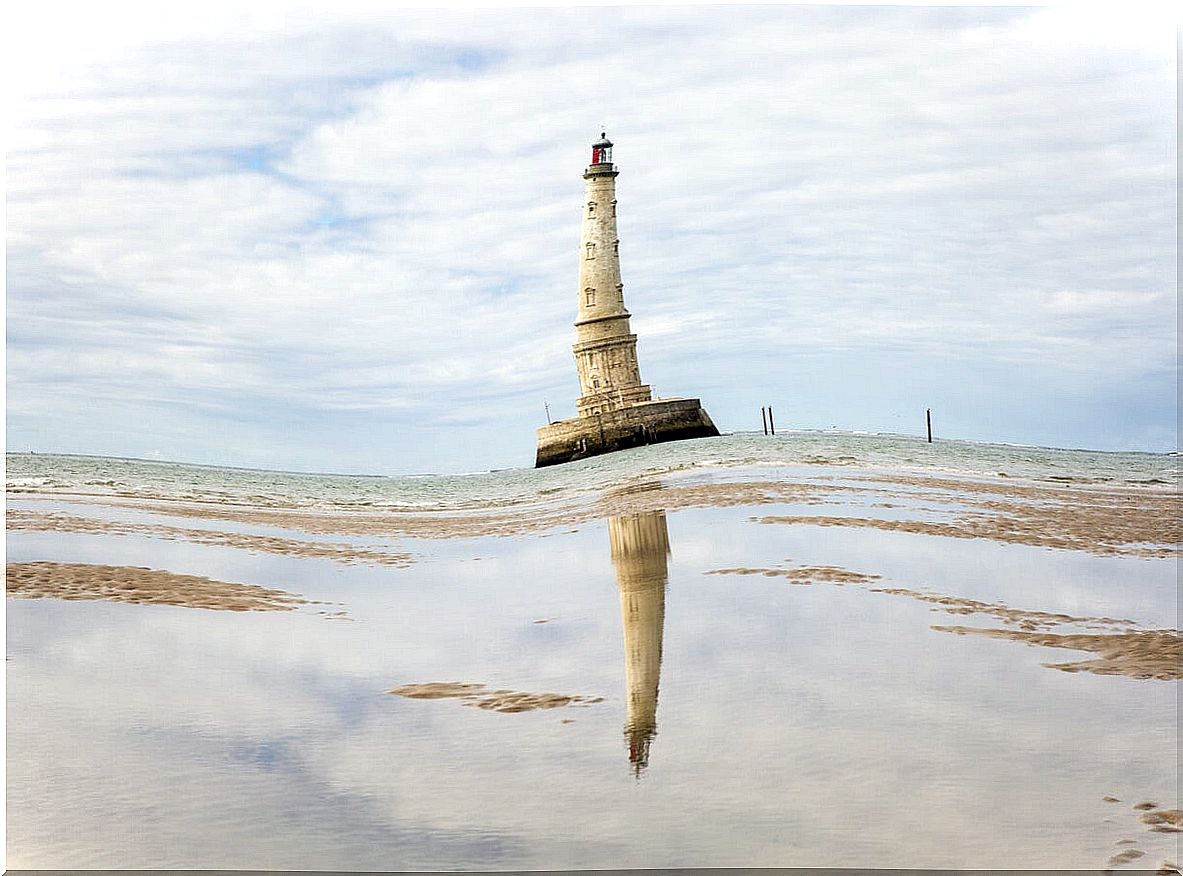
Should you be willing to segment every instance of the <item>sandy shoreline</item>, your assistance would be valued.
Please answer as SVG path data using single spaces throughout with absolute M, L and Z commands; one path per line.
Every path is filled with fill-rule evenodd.
M 180 527 L 149 523 L 134 523 L 106 520 L 54 512 L 18 511 L 9 510 L 6 516 L 6 528 L 11 531 L 58 532 L 116 535 L 145 536 L 170 541 L 185 541 L 193 543 L 238 548 L 253 552 L 299 557 L 328 559 L 345 564 L 357 563 L 379 565 L 405 566 L 413 561 L 410 553 L 373 550 L 347 544 L 303 541 L 276 536 Z
M 411 551 L 296 538 L 270 533 L 242 533 L 153 522 L 102 519 L 84 514 L 88 507 L 127 508 L 167 517 L 273 528 L 316 536 L 343 536 L 409 540 L 546 535 L 547 531 L 615 516 L 695 508 L 756 508 L 772 504 L 811 508 L 817 511 L 749 517 L 758 524 L 868 529 L 943 538 L 951 551 L 959 540 L 976 539 L 1101 556 L 1158 559 L 1177 556 L 1181 528 L 1177 495 L 1155 488 L 1020 483 L 907 475 L 895 477 L 853 472 L 839 477 L 824 472 L 811 479 L 794 481 L 738 480 L 685 484 L 642 479 L 610 490 L 586 504 L 484 509 L 478 513 L 325 511 L 109 498 L 103 500 L 21 494 L 21 500 L 62 502 L 84 513 L 9 508 L 5 520 L 8 531 L 78 533 L 114 537 L 134 536 L 240 549 L 250 552 L 354 564 L 405 568 L 415 560 Z M 873 592 L 910 597 L 952 614 L 985 614 L 1003 622 L 1001 629 L 933 625 L 935 630 L 1087 652 L 1100 656 L 1084 662 L 1045 664 L 1058 669 L 1158 679 L 1180 678 L 1179 631 L 1139 629 L 1128 619 L 1074 617 L 1069 614 L 1022 609 L 900 587 L 874 587 Z M 9 569 L 9 595 L 142 601 L 164 601 L 239 604 L 229 590 L 198 597 L 195 585 L 153 579 L 159 592 L 135 597 L 100 583 L 110 578 L 109 566 L 85 570 L 63 564 L 53 573 L 31 566 Z M 880 579 L 880 572 L 817 564 L 782 568 L 737 567 L 701 570 L 706 574 L 779 576 L 791 584 L 867 585 Z M 136 570 L 122 573 L 143 588 L 149 579 Z M 1083 626 L 1085 630 L 1058 630 L 1063 625 Z M 214 582 L 225 588 L 245 586 Z
M 516 713 L 557 708 L 573 705 L 590 705 L 603 702 L 603 697 L 591 696 L 523 692 L 504 689 L 488 690 L 485 685 L 476 683 L 435 682 L 408 684 L 392 689 L 389 693 L 406 698 L 424 700 L 449 699 L 460 699 L 463 705 L 503 713 Z
M 334 511 L 104 497 L 73 498 L 67 495 L 20 493 L 19 498 L 136 509 L 175 518 L 221 521 L 286 529 L 310 534 L 412 538 L 463 538 L 520 535 L 622 515 L 693 508 L 752 507 L 775 504 L 834 507 L 834 513 L 780 514 L 752 518 L 760 523 L 856 527 L 965 539 L 983 538 L 1003 543 L 1088 552 L 1099 556 L 1178 557 L 1183 530 L 1179 495 L 1169 490 L 1141 487 L 1039 485 L 903 475 L 897 478 L 853 473 L 840 478 L 827 474 L 801 481 L 727 481 L 699 484 L 663 483 L 645 479 L 610 490 L 589 501 L 543 506 L 492 507 L 472 513 L 393 511 L 386 512 Z M 288 542 L 270 544 L 257 537 L 252 549 L 396 565 L 411 560 L 404 554 L 360 550 L 352 546 Z M 48 515 L 9 511 L 8 529 L 47 529 L 86 526 L 64 514 Z M 233 541 L 237 535 L 138 523 L 164 537 Z M 880 514 L 851 515 L 851 508 L 860 508 Z M 899 513 L 883 517 L 883 509 Z
M 149 568 L 77 563 L 30 562 L 6 564 L 5 593 L 10 597 L 32 599 L 96 600 L 137 604 L 168 605 L 226 611 L 289 611 L 312 602 L 289 592 L 253 585 L 220 581 L 200 576 L 184 575 Z

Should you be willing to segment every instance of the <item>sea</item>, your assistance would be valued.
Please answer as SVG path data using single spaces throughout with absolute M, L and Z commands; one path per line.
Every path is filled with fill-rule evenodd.
M 578 498 L 583 494 L 593 495 L 620 483 L 670 476 L 682 481 L 715 476 L 720 468 L 752 470 L 753 476 L 775 469 L 828 466 L 936 476 L 999 477 L 1063 483 L 1159 486 L 1178 483 L 1178 453 L 1111 452 L 946 440 L 930 443 L 916 436 L 820 431 L 791 431 L 772 436 L 755 433 L 737 433 L 714 438 L 658 444 L 542 469 L 508 469 L 462 474 L 377 475 L 293 472 L 191 464 L 142 459 L 42 453 L 7 453 L 5 486 L 8 493 L 61 493 L 331 510 L 373 510 L 464 511 Z

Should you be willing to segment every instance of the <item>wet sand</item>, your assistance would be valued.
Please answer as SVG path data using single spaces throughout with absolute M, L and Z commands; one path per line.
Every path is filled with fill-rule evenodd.
M 909 520 L 809 515 L 771 515 L 759 519 L 761 523 L 860 527 L 964 539 L 983 538 L 1005 543 L 1081 551 L 1103 556 L 1176 557 L 1183 534 L 1179 497 L 1173 492 L 1135 488 L 1089 488 L 988 483 L 982 481 L 904 476 L 892 479 L 865 477 L 861 481 L 891 485 L 887 492 L 892 496 L 960 504 L 974 509 L 953 514 L 949 521 Z M 913 492 L 898 491 L 899 486 L 911 487 Z
M 1178 497 L 1160 489 L 991 482 L 968 478 L 858 475 L 840 478 L 825 475 L 802 481 L 740 481 L 693 484 L 666 483 L 645 479 L 610 490 L 591 503 L 510 508 L 469 514 L 423 513 L 353 513 L 153 501 L 103 500 L 157 514 L 289 529 L 304 533 L 445 539 L 464 537 L 522 535 L 622 514 L 643 514 L 650 510 L 707 507 L 753 507 L 772 503 L 835 508 L 832 514 L 771 515 L 751 518 L 758 523 L 824 527 L 864 528 L 940 537 L 951 540 L 978 539 L 1109 556 L 1176 556 L 1181 532 Z M 1048 664 L 1061 671 L 1162 679 L 1179 678 L 1179 636 L 1176 630 L 1138 630 L 1130 619 L 1076 617 L 1066 613 L 1029 610 L 898 587 L 880 587 L 873 592 L 902 595 L 931 604 L 950 614 L 986 614 L 1018 629 L 985 629 L 963 626 L 933 626 L 933 630 L 1096 653 L 1090 661 Z M 405 568 L 413 559 L 410 553 L 272 535 L 223 532 L 162 523 L 115 521 L 55 511 L 8 509 L 5 526 L 15 532 L 52 532 L 141 536 L 242 549 L 253 552 Z M 738 567 L 706 570 L 707 574 L 759 575 L 785 579 L 796 585 L 865 585 L 880 578 L 878 573 L 825 564 L 782 568 Z M 852 516 L 847 509 L 888 510 L 905 517 Z M 1062 625 L 1081 625 L 1106 635 L 1051 631 Z M 44 592 L 85 592 L 85 585 L 57 586 Z M 946 516 L 943 521 L 916 517 Z
M 860 488 L 830 484 L 768 481 L 687 485 L 654 484 L 644 481 L 601 494 L 537 505 L 512 505 L 462 513 L 447 511 L 316 511 L 299 508 L 254 507 L 240 504 L 134 499 L 111 496 L 76 498 L 55 494 L 56 501 L 129 508 L 172 517 L 227 521 L 241 524 L 269 526 L 315 534 L 438 539 L 525 535 L 559 527 L 592 522 L 606 517 L 685 508 L 751 506 L 774 503 L 822 505 L 831 497 L 836 501 Z
M 1044 630 L 1066 624 L 1080 625 L 1094 629 L 1135 626 L 1135 622 L 1128 619 L 1116 619 L 1105 616 L 1097 617 L 1076 616 L 1065 613 L 1013 608 L 1000 603 L 987 603 L 979 600 L 928 593 L 902 588 L 873 588 L 872 592 L 906 596 L 916 600 L 933 604 L 945 613 L 959 615 L 986 614 L 1010 625 L 1017 625 L 1021 630 L 1028 631 Z
M 171 605 L 222 611 L 289 611 L 311 602 L 294 594 L 255 585 L 227 582 L 140 567 L 117 566 L 75 563 L 30 562 L 6 564 L 5 586 L 7 597 L 34 599 L 97 600 L 137 604 Z
M 833 508 L 829 513 L 777 514 L 754 518 L 762 523 L 866 528 L 958 539 L 987 539 L 1003 543 L 1081 551 L 1101 556 L 1177 557 L 1183 534 L 1179 498 L 1173 491 L 1159 487 L 1070 486 L 901 475 L 895 478 L 853 474 L 841 477 L 825 474 L 792 481 L 762 480 L 684 484 L 673 478 L 660 482 L 641 480 L 596 496 L 581 496 L 548 504 L 507 506 L 478 512 L 332 511 L 106 497 L 77 498 L 80 503 L 134 508 L 173 517 L 230 521 L 242 524 L 270 526 L 316 534 L 422 538 L 459 538 L 518 535 L 615 516 L 702 507 L 756 507 L 772 503 Z M 908 516 L 856 515 L 850 508 L 900 511 Z
M 1183 822 L 1183 814 L 1178 810 L 1158 810 L 1144 813 L 1140 819 L 1143 823 L 1151 825 L 1165 824 L 1177 827 Z
M 96 534 L 144 536 L 170 541 L 186 541 L 191 543 L 238 548 L 253 552 L 299 557 L 327 559 L 346 564 L 357 563 L 403 567 L 414 561 L 409 553 L 371 550 L 351 545 L 303 541 L 273 536 L 177 527 L 159 524 L 112 521 L 54 512 L 9 511 L 6 516 L 6 529 L 14 531 L 66 532 Z
M 405 698 L 430 700 L 450 698 L 463 700 L 462 705 L 504 713 L 514 713 L 557 708 L 573 705 L 588 705 L 602 702 L 604 698 L 550 693 L 530 693 L 502 689 L 489 691 L 484 684 L 448 682 L 406 684 L 388 692 Z
M 788 569 L 760 568 L 745 567 L 711 570 L 705 573 L 715 575 L 760 575 L 766 577 L 782 577 L 794 584 L 807 586 L 817 583 L 828 583 L 838 585 L 866 583 L 878 579 L 880 575 L 860 573 L 834 566 L 802 566 Z
M 1138 630 L 1102 635 L 1037 633 L 1018 630 L 933 625 L 932 629 L 962 635 L 976 635 L 1041 646 L 1092 652 L 1099 655 L 1097 659 L 1062 663 L 1045 663 L 1041 665 L 1067 672 L 1085 671 L 1101 675 L 1121 675 L 1139 679 L 1178 680 L 1183 676 L 1183 643 L 1177 631 Z
M 977 635 L 1034 645 L 1092 652 L 1099 655 L 1098 659 L 1042 665 L 1067 672 L 1085 671 L 1101 675 L 1120 675 L 1142 679 L 1177 680 L 1183 676 L 1183 641 L 1178 630 L 1137 630 L 1134 620 L 1105 617 L 1076 616 L 1064 613 L 1013 608 L 997 602 L 991 603 L 967 598 L 927 593 L 908 588 L 869 588 L 870 592 L 906 597 L 936 606 L 935 610 L 956 615 L 987 615 L 1019 629 L 1005 629 L 934 625 L 930 629 L 962 635 Z M 747 567 L 710 570 L 704 574 L 727 575 L 756 575 L 784 578 L 794 584 L 828 583 L 837 585 L 864 584 L 881 576 L 829 566 L 802 566 L 793 568 L 755 568 Z M 1047 631 L 1063 625 L 1081 626 L 1094 630 L 1107 630 L 1105 634 L 1053 633 Z
M 492 509 L 481 513 L 413 512 L 334 512 L 105 497 L 100 503 L 174 517 L 228 521 L 239 525 L 277 527 L 311 534 L 409 538 L 464 538 L 537 534 L 615 515 L 700 507 L 755 507 L 772 503 L 827 508 L 827 514 L 781 514 L 750 518 L 762 524 L 857 528 L 941 537 L 946 540 L 976 539 L 1109 556 L 1161 558 L 1177 555 L 1180 534 L 1179 503 L 1175 494 L 1156 488 L 1017 483 L 939 477 L 824 474 L 800 481 L 730 480 L 687 484 L 646 479 L 620 485 L 590 501 Z M 988 614 L 1013 629 L 933 626 L 939 631 L 1091 652 L 1100 656 L 1086 661 L 1046 664 L 1067 672 L 1083 671 L 1151 679 L 1179 679 L 1179 631 L 1137 629 L 1131 620 L 1024 609 L 894 586 L 873 591 L 911 597 L 954 615 Z M 136 536 L 234 548 L 284 556 L 326 559 L 339 563 L 405 567 L 414 560 L 409 552 L 299 539 L 269 534 L 218 531 L 153 522 L 115 521 L 56 511 L 9 509 L 5 522 L 10 531 L 66 532 L 116 536 Z M 875 570 L 856 571 L 828 563 L 779 568 L 738 566 L 704 571 L 708 574 L 777 576 L 797 585 L 866 585 L 882 577 Z M 1051 630 L 1063 625 L 1082 626 L 1103 636 Z M 857 507 L 892 516 L 850 515 Z M 55 592 L 83 592 L 86 587 L 61 588 Z
M 1146 801 L 1131 806 L 1131 813 L 1137 816 L 1140 827 L 1148 826 L 1148 832 L 1154 834 L 1183 832 L 1179 825 L 1183 814 L 1178 810 L 1159 809 L 1157 803 Z M 1124 838 L 1113 843 L 1117 850 L 1106 862 L 1105 873 L 1112 873 L 1114 868 L 1142 859 L 1147 853 L 1139 848 L 1123 848 L 1138 845 L 1140 841 L 1129 838 Z M 1156 876 L 1176 876 L 1180 873 L 1178 867 L 1171 859 L 1162 861 L 1155 872 Z M 1109 803 L 1117 803 L 1121 801 L 1111 795 L 1105 795 L 1102 799 Z

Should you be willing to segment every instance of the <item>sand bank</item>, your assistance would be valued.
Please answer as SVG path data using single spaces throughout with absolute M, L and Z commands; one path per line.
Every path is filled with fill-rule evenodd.
M 1097 659 L 1065 663 L 1046 663 L 1041 665 L 1068 672 L 1086 671 L 1102 675 L 1121 675 L 1142 679 L 1179 680 L 1183 673 L 1183 643 L 1177 631 L 1155 630 L 1133 630 L 1110 634 L 1059 634 L 1019 630 L 936 625 L 931 629 L 963 635 L 967 634 L 997 638 L 1034 645 L 1092 652 L 1099 655 Z
M 39 531 L 141 536 L 242 549 L 253 552 L 289 556 L 326 559 L 345 564 L 355 563 L 404 567 L 414 561 L 409 553 L 368 549 L 346 544 L 302 541 L 273 536 L 187 528 L 147 523 L 120 522 L 59 513 L 18 510 L 6 513 L 7 530 Z
M 1143 823 L 1151 825 L 1162 824 L 1168 824 L 1177 827 L 1183 824 L 1183 814 L 1178 810 L 1158 810 L 1144 813 L 1140 818 Z
M 804 566 L 786 569 L 752 568 L 746 567 L 712 570 L 704 574 L 712 574 L 761 575 L 767 577 L 782 577 L 794 584 L 803 585 L 811 585 L 815 583 L 829 583 L 838 585 L 853 584 L 862 584 L 880 578 L 880 575 L 860 573 L 830 565 L 817 565 L 815 566 Z
M 242 524 L 271 526 L 316 534 L 424 538 L 456 538 L 516 535 L 594 521 L 610 516 L 701 507 L 757 507 L 771 504 L 806 505 L 820 509 L 812 514 L 777 514 L 756 518 L 760 523 L 860 527 L 962 539 L 985 538 L 1004 543 L 1082 551 L 1103 556 L 1176 557 L 1183 532 L 1179 500 L 1172 490 L 1157 488 L 1015 483 L 964 478 L 825 474 L 789 481 L 764 480 L 697 483 L 640 479 L 601 494 L 588 494 L 531 505 L 495 506 L 464 512 L 365 511 L 262 507 L 229 504 L 88 497 L 84 502 L 136 508 L 174 517 L 231 521 Z M 405 562 L 391 553 L 386 560 L 347 545 L 317 546 L 316 551 L 338 550 L 340 561 L 379 562 Z M 313 550 L 298 543 L 270 545 L 272 551 Z M 891 509 L 891 517 L 876 513 L 850 515 L 851 509 Z M 267 550 L 269 545 L 257 541 L 254 549 Z
M 158 604 L 227 611 L 288 611 L 310 602 L 294 594 L 255 585 L 234 583 L 146 568 L 75 563 L 30 562 L 6 564 L 6 596 L 21 598 L 50 598 L 70 600 L 97 600 L 141 604 Z
M 462 700 L 463 705 L 505 713 L 516 713 L 574 705 L 602 703 L 603 698 L 547 693 L 531 693 L 506 690 L 487 690 L 484 684 L 448 682 L 403 685 L 388 692 L 393 694 L 413 699 L 436 699 L 453 698 Z
M 964 598 L 922 593 L 900 588 L 874 588 L 873 592 L 901 595 L 933 604 L 946 613 L 961 615 L 985 614 L 1017 629 L 933 625 L 933 630 L 964 635 L 978 635 L 1035 645 L 1091 652 L 1099 655 L 1098 659 L 1061 663 L 1046 663 L 1041 665 L 1067 672 L 1085 671 L 1103 675 L 1119 675 L 1143 679 L 1176 680 L 1183 676 L 1183 640 L 1177 630 L 1152 630 L 1135 628 L 1134 621 L 1103 616 L 1090 617 L 1008 607 L 1000 603 L 988 603 Z M 1063 625 L 1080 626 L 1104 633 L 1054 633 L 1048 631 Z
M 1016 625 L 1025 631 L 1046 630 L 1058 625 L 1070 624 L 1081 625 L 1099 629 L 1134 626 L 1136 622 L 1126 619 L 1116 619 L 1108 617 L 1089 617 L 1033 610 L 1013 608 L 997 602 L 989 603 L 966 598 L 927 593 L 903 588 L 873 588 L 872 592 L 906 596 L 921 601 L 933 604 L 946 613 L 959 615 L 982 614 L 989 615 L 1007 624 Z
M 866 477 L 853 479 L 865 483 L 879 483 L 891 488 L 907 487 L 907 492 L 888 488 L 889 495 L 964 506 L 974 509 L 954 514 L 949 521 L 909 520 L 811 515 L 780 515 L 758 518 L 761 523 L 859 527 L 958 538 L 987 538 L 998 542 L 1083 551 L 1103 556 L 1122 555 L 1149 557 L 1176 556 L 1183 533 L 1179 498 L 1172 492 L 1134 488 L 1090 488 L 1001 484 L 970 480 L 901 476 L 897 478 Z
M 1161 809 L 1157 803 L 1147 801 L 1132 806 L 1132 812 L 1138 819 L 1135 827 L 1145 827 L 1149 834 L 1172 834 L 1181 832 L 1179 825 L 1183 813 L 1174 809 Z M 1112 868 L 1138 860 L 1146 856 L 1147 852 L 1138 848 L 1122 848 L 1126 846 L 1135 846 L 1139 842 L 1129 837 L 1117 840 L 1114 844 L 1118 849 L 1108 860 L 1104 872 L 1108 873 L 1113 872 Z M 1161 876 L 1179 876 L 1178 866 L 1171 860 L 1163 860 L 1155 872 Z M 1102 799 L 1109 803 L 1119 803 L 1119 799 L 1111 795 L 1105 795 Z M 1161 841 L 1157 842 L 1149 837 L 1144 837 L 1151 845 L 1164 846 Z
M 611 516 L 698 507 L 723 507 L 786 503 L 820 505 L 860 489 L 840 485 L 767 481 L 674 486 L 642 482 L 599 496 L 582 496 L 573 500 L 542 505 L 501 507 L 463 513 L 400 511 L 325 511 L 296 508 L 253 507 L 237 504 L 149 501 L 96 496 L 77 500 L 78 504 L 133 508 L 174 517 L 228 521 L 250 525 L 263 525 L 315 534 L 419 538 L 469 538 L 491 536 L 512 536 L 595 521 Z M 73 501 L 54 495 L 54 501 Z
M 955 615 L 987 615 L 1017 629 L 933 625 L 935 631 L 985 636 L 1036 645 L 1092 652 L 1101 656 L 1092 660 L 1042 665 L 1068 672 L 1086 671 L 1104 675 L 1120 675 L 1143 679 L 1178 680 L 1183 674 L 1183 642 L 1177 630 L 1138 630 L 1133 620 L 1071 615 L 1064 613 L 1013 608 L 999 602 L 989 603 L 968 598 L 928 593 L 902 588 L 870 588 L 870 592 L 906 597 L 934 605 L 936 610 Z M 829 583 L 839 585 L 865 583 L 880 576 L 829 566 L 803 566 L 792 568 L 738 568 L 711 570 L 704 574 L 759 575 L 784 578 L 795 584 Z M 1065 624 L 1106 632 L 1094 634 L 1047 632 Z

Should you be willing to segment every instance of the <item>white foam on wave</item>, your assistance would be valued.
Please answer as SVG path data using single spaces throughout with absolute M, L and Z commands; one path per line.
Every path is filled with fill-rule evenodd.
M 50 487 L 55 485 L 54 477 L 46 476 L 18 476 L 6 478 L 6 489 L 10 490 L 25 489 L 33 489 L 41 487 Z

